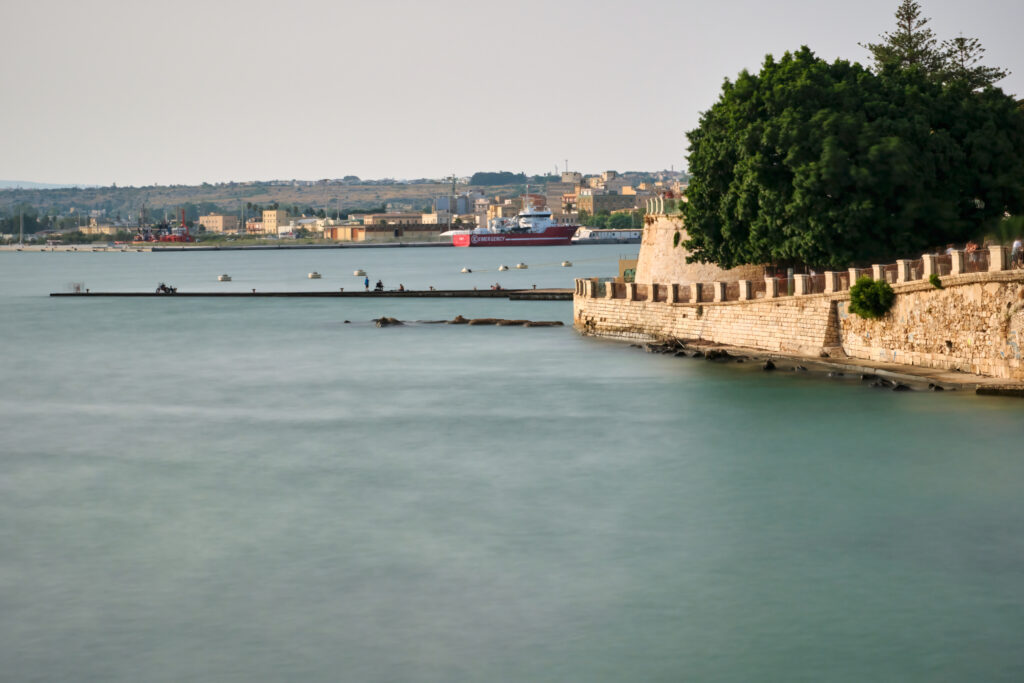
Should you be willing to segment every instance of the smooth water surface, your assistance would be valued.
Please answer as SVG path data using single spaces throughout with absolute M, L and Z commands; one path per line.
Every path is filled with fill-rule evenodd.
M 356 266 L 394 286 L 488 286 L 496 262 L 593 263 L 499 274 L 546 286 L 571 286 L 571 276 L 614 274 L 619 248 L 583 248 L 171 254 L 0 254 L 0 680 L 210 681 L 1016 681 L 1024 679 L 1024 403 L 958 394 L 876 392 L 855 382 L 653 355 L 558 328 L 495 328 L 417 324 L 381 330 L 368 321 L 383 314 L 411 320 L 491 316 L 572 321 L 570 303 L 490 300 L 268 299 L 52 299 L 45 295 L 76 280 L 98 289 L 149 289 L 161 280 L 189 289 L 214 289 L 219 272 L 231 272 L 238 286 L 301 289 L 351 287 Z M 310 269 L 325 273 L 321 284 L 304 280 Z

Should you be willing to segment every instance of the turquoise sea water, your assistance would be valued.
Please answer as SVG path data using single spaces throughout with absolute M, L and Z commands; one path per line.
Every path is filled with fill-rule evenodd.
M 0 254 L 0 680 L 210 681 L 1018 681 L 1024 679 L 1024 403 L 959 394 L 877 392 L 854 382 L 654 355 L 577 335 L 570 327 L 534 329 L 417 325 L 379 330 L 368 321 L 383 314 L 411 320 L 482 316 L 572 320 L 570 303 L 471 300 L 53 299 L 45 295 L 78 281 L 93 289 L 150 290 L 161 280 L 185 289 L 324 289 L 359 287 L 355 267 L 390 286 L 571 286 L 572 276 L 613 274 L 620 247 L 175 254 Z M 528 271 L 493 272 L 521 260 L 532 265 Z M 550 267 L 568 257 L 576 268 Z

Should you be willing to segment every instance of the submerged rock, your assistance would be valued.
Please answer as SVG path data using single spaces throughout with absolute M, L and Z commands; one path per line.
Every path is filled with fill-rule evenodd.
M 389 317 L 382 317 L 374 320 L 377 327 L 400 326 L 405 324 L 402 321 L 395 318 Z
M 902 384 L 896 384 L 892 389 L 893 391 L 898 392 L 902 392 L 911 391 L 911 388 L 909 386 Z

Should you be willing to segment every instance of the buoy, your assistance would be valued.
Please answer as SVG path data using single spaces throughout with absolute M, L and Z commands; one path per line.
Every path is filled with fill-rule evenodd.
M 564 267 L 571 267 L 572 265 L 571 261 L 566 260 L 562 262 L 561 261 L 561 266 Z
M 472 273 L 472 270 L 468 268 L 464 267 L 463 269 L 462 267 L 461 273 Z
M 355 276 L 365 276 L 366 272 L 362 269 L 358 269 L 353 272 L 354 277 Z
M 519 263 L 515 266 L 516 268 L 517 269 L 526 269 L 529 267 L 524 263 Z
M 321 279 L 321 274 L 315 271 L 313 272 L 308 273 L 308 279 Z
M 218 281 L 225 282 L 230 282 L 232 279 L 230 275 L 226 274 L 223 274 L 218 276 Z
M 498 267 L 498 271 L 506 271 L 509 269 L 507 265 L 501 265 Z

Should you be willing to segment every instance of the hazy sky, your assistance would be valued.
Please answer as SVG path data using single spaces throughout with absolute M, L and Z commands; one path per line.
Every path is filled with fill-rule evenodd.
M 605 2 L 562 0 L 507 2 L 448 0 L 163 0 L 1 0 L 0 79 L 0 179 L 131 185 L 279 178 L 391 177 L 404 178 L 467 175 L 477 170 L 552 171 L 567 159 L 572 170 L 652 170 L 685 165 L 685 134 L 716 99 L 723 79 L 745 68 L 756 70 L 768 52 L 777 55 L 806 43 L 822 57 L 867 60 L 859 45 L 892 28 L 897 0 L 778 0 Z M 986 62 L 1016 72 L 999 84 L 1009 93 L 1024 97 L 1024 3 L 1019 0 L 922 0 L 938 37 L 978 36 L 987 49 Z

